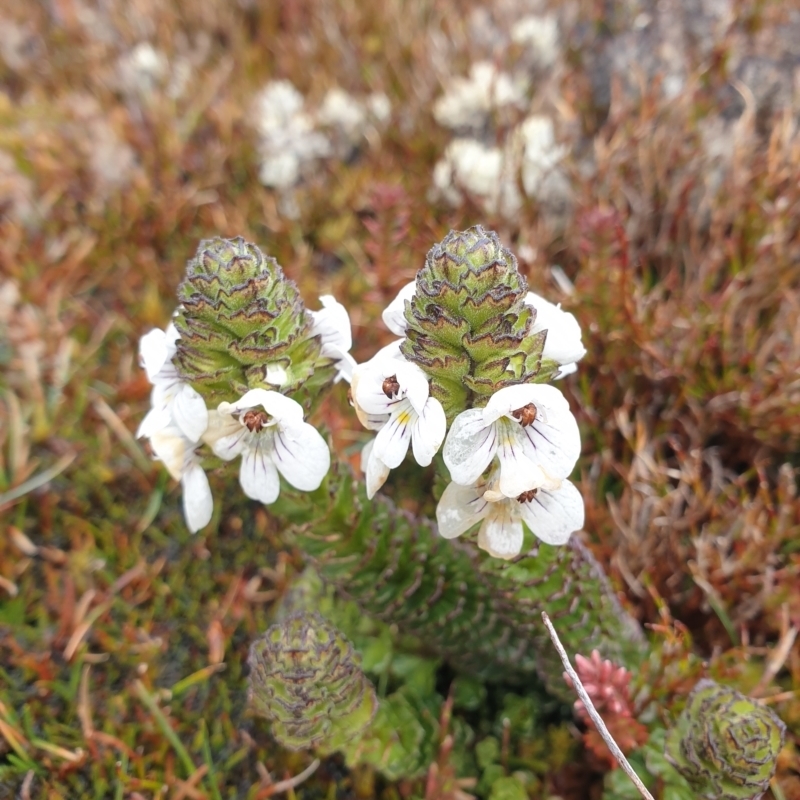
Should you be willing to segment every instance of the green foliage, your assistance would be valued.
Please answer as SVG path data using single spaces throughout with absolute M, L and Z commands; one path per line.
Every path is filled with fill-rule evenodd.
M 761 796 L 768 786 L 776 767 L 776 760 L 783 745 L 785 726 L 772 710 L 750 699 L 733 689 L 708 680 L 701 680 L 688 698 L 686 707 L 669 733 L 666 744 L 666 757 L 687 780 L 699 797 L 709 800 L 752 800 Z
M 493 393 L 508 385 L 545 380 L 555 372 L 556 365 L 541 363 L 546 332 L 531 334 L 537 312 L 523 302 L 528 289 L 526 279 L 518 272 L 516 259 L 510 251 L 502 246 L 496 233 L 476 226 L 464 232 L 452 231 L 428 253 L 425 265 L 418 273 L 414 298 L 406 308 L 407 338 L 401 347 L 403 354 L 422 368 L 431 379 L 431 394 L 442 403 L 449 423 L 463 410 L 485 404 Z

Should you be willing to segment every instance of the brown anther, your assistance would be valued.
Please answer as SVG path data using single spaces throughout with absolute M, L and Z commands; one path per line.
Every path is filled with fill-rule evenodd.
M 531 501 L 536 495 L 538 490 L 535 488 L 522 493 L 516 498 L 518 502 L 522 503 L 526 503 Z
M 532 403 L 528 403 L 528 404 L 512 412 L 512 416 L 521 422 L 523 427 L 527 427 L 532 424 L 536 420 L 537 412 L 536 406 Z
M 243 414 L 240 421 L 252 432 L 259 432 L 269 423 L 269 416 L 264 410 L 250 409 Z
M 400 390 L 400 386 L 395 374 L 394 375 L 385 379 L 382 384 L 382 389 L 387 398 L 394 398 Z

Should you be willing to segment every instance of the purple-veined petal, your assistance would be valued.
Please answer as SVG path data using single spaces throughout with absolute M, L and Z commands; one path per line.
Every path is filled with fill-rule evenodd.
M 412 449 L 416 462 L 422 466 L 427 466 L 431 463 L 434 456 L 441 446 L 446 434 L 446 416 L 441 404 L 437 399 L 429 397 L 411 431 L 412 437 Z
M 227 461 L 231 460 L 243 452 L 249 431 L 244 427 L 237 423 L 238 427 L 232 433 L 220 436 L 210 443 L 214 453 L 220 458 Z
M 403 336 L 407 326 L 407 322 L 404 315 L 405 309 L 405 303 L 413 298 L 416 286 L 416 282 L 412 281 L 401 289 L 397 296 L 389 304 L 382 314 L 382 318 L 384 323 L 389 330 L 396 335 Z
M 444 491 L 437 506 L 436 515 L 439 534 L 445 538 L 454 538 L 461 535 L 486 516 L 489 504 L 482 498 L 482 491 L 483 487 L 474 485 L 463 486 L 451 481 Z
M 511 504 L 517 502 L 513 500 L 507 500 L 491 504 L 487 511 L 486 517 L 479 531 L 478 540 L 478 546 L 493 556 L 503 559 L 509 559 L 518 555 L 522 547 L 524 536 L 524 532 L 521 520 L 514 513 Z
M 546 543 L 553 545 L 560 545 L 566 543 L 572 533 L 582 528 L 584 523 L 584 501 L 578 489 L 569 480 L 563 480 L 558 488 L 537 490 L 536 494 L 530 501 L 519 504 L 519 511 L 523 520 L 533 534 Z
M 518 424 L 507 419 L 501 419 L 493 424 L 498 438 L 497 455 L 500 465 L 499 488 L 504 497 L 515 498 L 520 494 L 542 484 L 546 478 L 540 466 L 527 457 L 523 440 L 527 442 Z
M 240 468 L 240 483 L 245 494 L 250 498 L 266 504 L 272 503 L 278 498 L 280 491 L 280 484 L 278 473 L 267 449 L 257 446 L 246 449 L 243 453 Z
M 417 420 L 417 415 L 407 400 L 403 400 L 397 407 L 386 424 L 378 432 L 375 440 L 374 454 L 391 469 L 400 465 L 404 459 L 411 441 L 412 429 Z
M 522 435 L 524 451 L 527 457 L 542 468 L 551 477 L 557 479 L 566 478 L 572 471 L 580 455 L 581 445 L 579 428 L 576 420 L 566 403 L 551 406 L 537 404 L 537 416 L 533 423 L 524 427 L 519 424 L 518 429 Z M 544 386 L 540 388 L 554 388 Z
M 210 522 L 213 512 L 213 500 L 207 476 L 201 466 L 196 461 L 189 464 L 184 472 L 182 479 L 184 516 L 190 532 L 194 533 L 206 526 Z
M 444 460 L 453 481 L 463 485 L 474 484 L 491 462 L 497 449 L 497 435 L 493 425 L 485 425 L 483 418 L 483 409 L 470 409 L 459 414 L 452 423 L 444 444 L 443 453 Z
M 274 438 L 272 457 L 279 472 L 294 487 L 303 491 L 312 491 L 319 487 L 330 467 L 330 451 L 322 435 L 311 425 L 305 422 L 288 426 L 278 426 Z
M 227 405 L 230 411 L 240 411 L 250 409 L 260 405 L 271 416 L 280 424 L 300 423 L 303 419 L 303 410 L 299 403 L 276 391 L 258 388 L 249 390 L 239 400 L 232 404 L 221 404 L 218 408 L 222 413 L 223 405 Z

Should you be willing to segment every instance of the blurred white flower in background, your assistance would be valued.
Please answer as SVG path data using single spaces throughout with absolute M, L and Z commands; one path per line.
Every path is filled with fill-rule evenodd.
M 315 128 L 313 118 L 304 110 L 304 98 L 289 81 L 271 81 L 255 98 L 255 125 L 259 135 L 260 181 L 266 186 L 278 189 L 287 189 L 295 185 L 300 179 L 303 167 L 316 160 L 328 156 L 332 150 L 332 145 L 326 136 Z
M 540 66 L 545 67 L 553 66 L 560 54 L 558 23 L 553 15 L 527 15 L 517 20 L 510 29 L 511 40 L 528 48 L 531 55 Z
M 488 214 L 498 213 L 510 218 L 520 210 L 522 199 L 516 184 L 516 171 L 513 159 L 500 148 L 485 145 L 476 139 L 458 138 L 449 143 L 442 158 L 434 167 L 433 178 L 433 199 L 440 197 L 453 206 L 462 203 L 464 191 L 477 200 Z
M 468 77 L 455 76 L 445 89 L 445 93 L 434 104 L 433 113 L 436 120 L 440 125 L 454 130 L 465 129 L 481 129 L 487 124 L 493 111 L 500 110 L 507 106 L 522 107 L 527 99 L 528 81 L 500 71 L 490 62 L 482 61 L 473 64 Z

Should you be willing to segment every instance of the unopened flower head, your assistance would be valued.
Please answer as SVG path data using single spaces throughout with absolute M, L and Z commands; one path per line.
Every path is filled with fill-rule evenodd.
M 265 256 L 258 247 L 240 238 L 229 240 L 219 238 L 202 242 L 195 257 L 187 266 L 187 275 L 179 290 L 180 306 L 174 323 L 180 335 L 174 361 L 181 378 L 192 385 L 211 405 L 232 400 L 250 389 L 261 388 L 294 396 L 306 405 L 317 395 L 319 389 L 334 379 L 340 354 L 331 355 L 330 347 L 324 354 L 322 337 L 332 338 L 327 321 L 314 318 L 305 308 L 295 284 L 286 278 L 274 258 Z M 349 323 L 347 319 L 347 332 L 342 331 L 342 338 L 349 337 Z
M 464 410 L 485 405 L 495 392 L 508 386 L 549 381 L 557 372 L 560 364 L 544 355 L 548 332 L 535 330 L 536 312 L 526 301 L 527 283 L 517 269 L 516 259 L 511 252 L 502 246 L 496 234 L 477 226 L 463 232 L 452 232 L 429 252 L 425 265 L 418 274 L 413 293 L 403 298 L 404 341 L 401 347 L 403 355 L 422 369 L 431 380 L 431 394 L 441 402 L 449 423 Z M 390 313 L 393 324 L 400 330 L 399 308 L 396 304 Z

